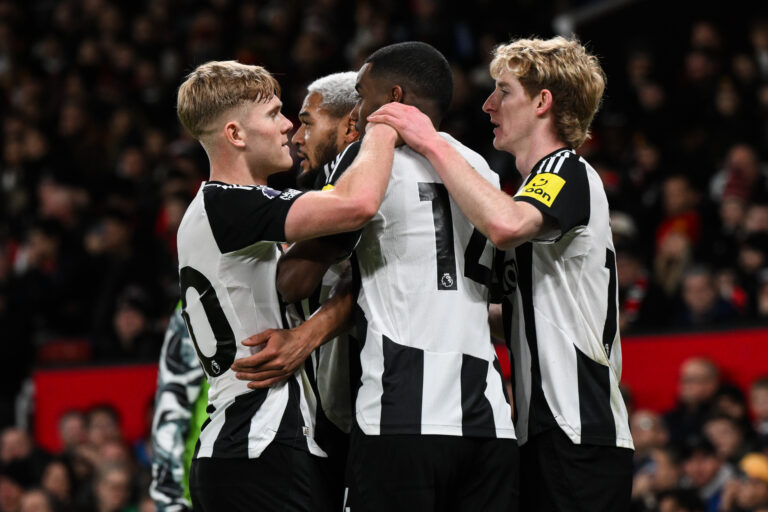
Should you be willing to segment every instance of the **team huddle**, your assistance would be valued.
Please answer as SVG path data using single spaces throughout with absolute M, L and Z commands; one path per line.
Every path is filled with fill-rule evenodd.
M 299 117 L 301 124 L 292 140 L 302 161 L 297 190 L 268 188 L 267 177 L 293 167 L 288 140 L 294 125 L 281 113 L 280 86 L 265 68 L 230 61 L 205 63 L 192 72 L 178 90 L 178 115 L 183 125 L 204 146 L 211 172 L 188 208 L 178 232 L 179 274 L 183 317 L 208 382 L 208 418 L 202 426 L 188 481 L 194 510 L 355 511 L 617 511 L 629 510 L 633 449 L 625 406 L 620 395 L 621 351 L 618 329 L 616 269 L 606 196 L 597 172 L 574 151 L 583 143 L 602 96 L 606 80 L 598 62 L 578 42 L 561 38 L 516 40 L 496 48 L 490 72 L 497 85 L 483 106 L 494 128 L 494 147 L 512 154 L 524 182 L 513 197 L 499 189 L 499 179 L 481 156 L 438 128 L 452 101 L 453 79 L 449 64 L 438 50 L 419 41 L 390 45 L 370 54 L 359 71 L 329 75 L 310 84 Z M 513 400 L 508 396 L 490 332 L 506 340 L 512 363 Z

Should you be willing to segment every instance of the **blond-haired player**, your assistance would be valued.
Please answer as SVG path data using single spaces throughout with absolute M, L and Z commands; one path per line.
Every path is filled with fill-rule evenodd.
M 275 278 L 281 242 L 294 241 L 361 228 L 377 211 L 389 178 L 396 133 L 390 128 L 368 130 L 357 161 L 332 192 L 278 191 L 267 187 L 267 177 L 293 166 L 287 139 L 293 124 L 281 114 L 280 88 L 276 80 L 262 67 L 229 61 L 205 63 L 190 73 L 178 91 L 178 116 L 182 123 L 204 148 L 210 161 L 210 180 L 203 183 L 187 210 L 178 231 L 179 273 L 184 318 L 209 382 L 209 420 L 203 425 L 190 476 L 190 489 L 195 510 L 209 511 L 272 510 L 309 511 L 328 510 L 325 491 L 319 480 L 316 456 L 326 455 L 314 440 L 314 421 L 310 405 L 313 396 L 298 372 L 287 381 L 254 391 L 235 378 L 230 367 L 235 358 L 251 354 L 255 349 L 242 343 L 248 336 L 266 329 L 286 326 L 285 308 L 276 291 Z M 323 322 L 322 313 L 309 322 Z
M 618 386 L 621 375 L 621 352 L 617 321 L 617 295 L 615 257 L 610 228 L 608 202 L 600 179 L 594 169 L 575 152 L 588 136 L 590 124 L 600 104 L 606 79 L 597 59 L 577 41 L 558 37 L 551 39 L 520 39 L 497 47 L 490 69 L 497 85 L 483 106 L 494 127 L 494 147 L 513 154 L 524 183 L 513 197 L 488 185 L 434 130 L 426 117 L 413 107 L 390 103 L 369 118 L 370 122 L 387 123 L 396 128 L 407 144 L 430 160 L 455 201 L 473 224 L 498 247 L 507 250 L 503 271 L 506 298 L 500 310 L 492 310 L 492 317 L 511 343 L 515 372 L 516 430 L 520 444 L 521 511 L 628 511 L 632 472 L 632 441 L 629 431 L 627 414 Z

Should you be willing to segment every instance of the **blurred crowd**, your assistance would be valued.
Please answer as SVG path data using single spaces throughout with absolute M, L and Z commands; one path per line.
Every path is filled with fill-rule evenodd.
M 630 413 L 630 427 L 635 446 L 632 512 L 768 512 L 768 375 L 754 380 L 747 392 L 731 385 L 714 361 L 694 356 L 680 366 L 676 404 L 668 411 L 659 412 L 634 407 L 631 390 L 623 394 Z M 85 410 L 70 410 L 59 417 L 58 432 L 61 448 L 57 453 L 47 453 L 39 448 L 25 431 L 16 427 L 0 429 L 0 512 L 154 512 L 155 507 L 148 495 L 152 446 L 148 438 L 153 411 L 147 410 L 146 436 L 132 443 L 126 442 L 121 431 L 119 413 L 110 405 L 100 404 Z
M 58 430 L 62 448 L 59 453 L 52 454 L 41 451 L 25 431 L 14 427 L 8 427 L 0 431 L 0 512 L 152 512 L 156 509 L 149 495 L 151 443 L 146 438 L 129 445 L 123 441 L 119 414 L 110 405 L 94 405 L 86 411 L 71 410 L 59 419 Z
M 644 409 L 633 410 L 630 397 L 630 427 L 635 446 L 635 460 L 633 490 L 633 512 L 768 512 L 768 376 L 755 379 L 747 393 L 723 380 L 717 365 L 709 359 L 696 357 L 686 360 L 680 367 L 677 403 L 674 408 L 662 414 Z
M 185 74 L 209 59 L 233 59 L 265 66 L 276 75 L 283 88 L 284 113 L 295 121 L 308 82 L 329 72 L 357 69 L 368 53 L 390 42 L 414 39 L 431 42 L 449 58 L 456 78 L 452 109 L 442 128 L 485 156 L 512 193 L 520 182 L 510 156 L 492 149 L 490 126 L 480 107 L 493 85 L 487 70 L 493 46 L 514 36 L 551 35 L 554 9 L 531 2 L 474 1 L 471 12 L 456 1 L 322 0 L 318 2 L 249 0 L 159 0 L 131 2 L 108 0 L 0 1 L 0 325 L 4 370 L 0 375 L 0 427 L 14 422 L 13 400 L 33 364 L 67 361 L 115 362 L 157 360 L 168 315 L 178 299 L 175 234 L 186 207 L 209 170 L 203 151 L 181 128 L 175 116 L 175 90 Z M 617 253 L 622 333 L 765 324 L 768 313 L 768 16 L 688 17 L 665 36 L 626 21 L 641 12 L 642 4 L 620 18 L 577 28 L 577 33 L 602 59 L 608 75 L 607 94 L 590 139 L 580 150 L 599 171 L 609 195 Z M 647 459 L 688 460 L 656 446 Z M 294 171 L 275 177 L 275 187 L 292 185 Z M 627 38 L 617 45 L 614 25 L 627 24 Z M 735 469 L 740 464 L 732 453 L 728 463 Z M 731 424 L 722 419 L 713 424 L 724 429 Z

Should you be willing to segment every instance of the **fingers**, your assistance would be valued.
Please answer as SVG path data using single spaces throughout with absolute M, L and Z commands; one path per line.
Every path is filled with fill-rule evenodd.
M 275 329 L 267 329 L 267 330 L 249 337 L 242 341 L 244 346 L 257 346 L 266 343 L 269 339 L 276 331 Z
M 262 381 L 286 375 L 291 375 L 295 372 L 288 372 L 281 368 L 272 368 L 268 369 L 264 369 L 259 371 L 246 371 L 236 372 L 235 376 L 238 380 L 255 381 Z
M 248 383 L 247 387 L 251 389 L 261 389 L 270 387 L 280 383 L 289 379 L 293 374 L 288 374 L 282 376 L 266 380 L 254 381 Z
M 256 354 L 235 360 L 230 368 L 235 372 L 242 371 L 253 371 L 257 369 L 263 369 L 263 367 L 277 357 L 274 353 L 268 350 L 263 350 Z

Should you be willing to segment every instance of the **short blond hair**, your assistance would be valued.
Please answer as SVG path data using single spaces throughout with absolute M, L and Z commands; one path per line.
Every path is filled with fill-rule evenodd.
M 599 108 L 605 87 L 606 77 L 597 58 L 587 52 L 586 48 L 577 41 L 559 36 L 548 40 L 536 39 L 518 39 L 499 46 L 494 50 L 490 71 L 493 78 L 497 80 L 502 73 L 509 71 L 518 79 L 529 97 L 533 97 L 546 88 L 552 93 L 555 124 L 558 137 L 570 147 L 576 150 L 589 136 L 589 128 L 595 114 Z
M 264 68 L 260 66 L 243 64 L 236 61 L 211 61 L 199 66 L 189 74 L 179 88 L 177 99 L 177 114 L 183 126 L 198 140 L 204 135 L 212 122 L 225 112 L 249 102 L 267 102 L 275 95 L 280 96 L 280 87 L 276 79 Z

